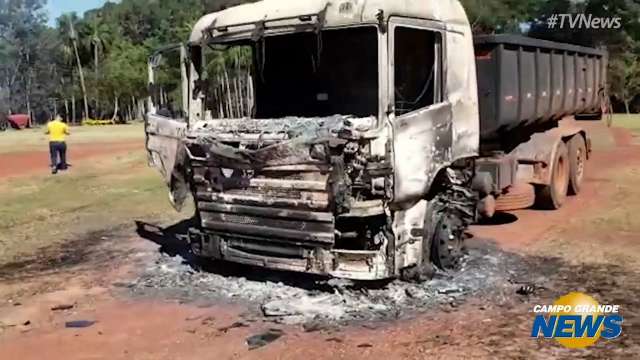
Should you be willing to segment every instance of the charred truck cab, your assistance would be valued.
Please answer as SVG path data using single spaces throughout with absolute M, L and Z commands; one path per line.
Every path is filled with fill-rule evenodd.
M 195 255 L 269 268 L 364 280 L 398 277 L 416 280 L 428 275 L 434 267 L 455 268 L 461 256 L 465 228 L 478 217 L 478 206 L 496 199 L 515 183 L 518 158 L 494 151 L 482 162 L 483 176 L 478 176 L 475 160 L 480 159 L 480 120 L 474 44 L 466 14 L 458 1 L 363 0 L 319 0 L 299 2 L 266 0 L 203 16 L 195 26 L 188 44 L 163 49 L 151 58 L 149 69 L 151 92 L 146 132 L 151 165 L 159 169 L 170 189 L 172 203 L 178 210 L 190 192 L 195 200 L 199 225 L 188 235 Z M 169 82 L 161 70 L 178 77 L 180 81 Z M 532 159 L 531 164 L 540 165 L 545 161 Z

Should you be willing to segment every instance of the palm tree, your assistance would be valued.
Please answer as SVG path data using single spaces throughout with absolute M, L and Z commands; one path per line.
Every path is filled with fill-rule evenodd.
M 218 108 L 217 110 L 220 117 L 243 117 L 252 115 L 253 103 L 253 95 L 251 75 L 251 67 L 252 61 L 250 48 L 242 46 L 238 46 L 225 49 L 221 48 L 206 52 L 207 70 L 207 75 L 212 81 L 214 88 L 209 91 L 215 94 L 215 101 Z
M 60 61 L 62 66 L 66 69 L 69 69 L 69 73 L 68 77 L 69 81 L 69 84 L 64 83 L 64 75 L 61 79 L 64 84 L 62 85 L 64 89 L 65 94 L 69 95 L 71 99 L 71 119 L 72 123 L 76 123 L 76 111 L 74 71 L 76 61 L 74 52 L 73 47 L 69 42 L 63 41 L 60 47 L 61 57 Z
M 94 85 L 96 107 L 97 109 L 99 102 L 99 90 L 100 88 L 99 83 L 101 78 L 100 71 L 100 58 L 104 55 L 108 42 L 111 37 L 110 29 L 106 24 L 102 22 L 98 13 L 98 15 L 93 16 L 88 25 L 88 31 L 85 44 L 86 49 L 91 51 L 93 57 L 94 67 L 95 87 Z
M 84 73 L 78 50 L 78 40 L 74 25 L 77 21 L 77 17 L 74 13 L 62 15 L 58 20 L 58 26 L 60 31 L 67 35 L 70 43 L 68 46 L 73 50 L 75 57 L 78 69 L 84 104 L 84 115 L 86 119 L 89 115 L 89 109 L 88 105 L 86 88 L 84 78 Z M 68 32 L 66 31 L 68 26 Z

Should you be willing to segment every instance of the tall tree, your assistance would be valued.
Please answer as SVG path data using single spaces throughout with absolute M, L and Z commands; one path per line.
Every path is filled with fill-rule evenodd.
M 11 55 L 9 59 L 0 62 L 4 76 L 3 82 L 10 106 L 16 110 L 25 109 L 28 114 L 32 115 L 32 92 L 33 80 L 40 59 L 38 49 L 40 44 L 39 38 L 45 28 L 44 0 L 0 0 L 0 40 L 3 51 Z
M 92 106 L 100 115 L 111 116 L 106 112 L 114 108 L 116 96 L 121 104 L 119 111 L 133 107 L 145 96 L 147 85 L 144 66 L 147 58 L 155 48 L 187 39 L 193 25 L 202 14 L 253 0 L 121 0 L 117 2 L 107 2 L 102 8 L 88 11 L 80 18 L 72 14 L 61 17 L 54 32 L 47 30 L 42 6 L 46 0 L 0 0 L 0 101 L 16 112 L 32 108 L 34 113 L 47 112 L 58 100 L 58 108 L 74 114 L 75 97 L 84 99 L 84 114 L 90 116 Z M 529 28 L 532 36 L 592 46 L 606 46 L 610 53 L 612 94 L 622 103 L 627 102 L 632 111 L 640 93 L 634 86 L 638 77 L 634 57 L 627 55 L 640 53 L 640 2 L 636 0 L 461 0 L 475 33 L 523 33 Z M 231 52 L 225 55 L 211 54 L 207 62 L 208 74 L 218 98 L 226 98 L 229 109 L 224 112 L 242 112 L 250 107 L 243 102 L 228 100 L 227 88 L 240 97 L 250 93 L 244 87 L 245 77 L 237 76 L 249 67 L 245 62 L 250 56 Z M 549 30 L 544 22 L 548 15 L 573 12 L 590 13 L 596 16 L 622 17 L 623 28 L 613 31 Z M 165 81 L 165 95 L 174 96 L 179 89 L 174 79 L 179 73 L 179 65 L 171 63 L 170 79 L 157 78 L 159 83 Z M 71 97 L 70 106 L 59 105 Z
M 78 21 L 76 14 L 66 14 L 58 19 L 58 26 L 62 33 L 68 40 L 75 56 L 79 75 L 84 105 L 84 117 L 87 118 L 90 116 L 83 68 L 78 48 L 78 39 L 74 24 Z
M 534 0 L 460 0 L 467 13 L 473 32 L 477 34 L 513 32 L 520 32 L 520 26 L 524 23 L 531 21 L 539 2 Z
M 100 94 L 101 82 L 104 81 L 101 72 L 101 62 L 106 55 L 109 46 L 114 40 L 112 27 L 103 20 L 102 14 L 102 10 L 92 10 L 85 15 L 82 29 L 78 31 L 79 37 L 85 40 L 80 42 L 92 56 L 93 64 L 93 78 L 88 82 L 93 90 L 92 95 L 97 113 L 100 109 Z
M 104 68 L 105 76 L 110 81 L 105 81 L 103 85 L 103 91 L 110 93 L 113 97 L 114 103 L 114 112 L 113 117 L 116 118 L 118 111 L 118 104 L 132 99 L 128 106 L 133 107 L 137 106 L 137 100 L 146 95 L 146 88 L 147 82 L 146 73 L 146 63 L 148 56 L 148 51 L 142 46 L 138 45 L 134 45 L 126 41 L 118 41 L 112 46 L 111 51 L 106 59 Z
M 630 105 L 636 96 L 640 95 L 640 55 L 632 53 L 626 53 L 612 59 L 610 66 L 612 70 L 611 83 L 611 93 L 623 102 L 627 114 L 631 113 Z

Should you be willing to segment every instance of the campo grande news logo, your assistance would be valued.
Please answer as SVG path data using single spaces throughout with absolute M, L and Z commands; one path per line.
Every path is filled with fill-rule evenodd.
M 620 305 L 601 305 L 591 296 L 577 292 L 573 292 L 557 299 L 553 305 L 535 305 L 532 311 L 536 314 L 532 328 L 531 337 L 536 338 L 542 337 L 555 339 L 562 345 L 568 348 L 585 348 L 594 344 L 601 338 L 608 339 L 614 339 L 620 336 L 622 332 L 623 317 L 619 313 Z

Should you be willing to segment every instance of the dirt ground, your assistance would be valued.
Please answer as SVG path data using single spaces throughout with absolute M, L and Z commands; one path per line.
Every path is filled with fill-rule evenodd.
M 506 253 L 514 256 L 529 273 L 521 282 L 515 277 L 503 292 L 486 291 L 405 314 L 396 320 L 374 321 L 357 321 L 344 325 L 301 326 L 277 323 L 256 315 L 252 305 L 241 301 L 221 301 L 214 296 L 170 296 L 162 291 L 151 296 L 133 296 L 134 282 L 147 268 L 167 266 L 158 260 L 159 251 L 170 257 L 180 254 L 180 245 L 152 236 L 145 236 L 133 222 L 76 237 L 58 247 L 44 248 L 35 255 L 0 265 L 0 359 L 9 359 L 268 359 L 417 359 L 500 358 L 527 359 L 602 358 L 637 359 L 640 351 L 640 224 L 636 216 L 640 209 L 640 148 L 631 132 L 621 129 L 606 129 L 599 123 L 584 123 L 594 137 L 594 152 L 588 166 L 586 183 L 582 195 L 570 199 L 563 209 L 553 212 L 526 210 L 503 216 L 493 225 L 473 226 L 470 246 L 484 247 L 493 244 Z M 554 340 L 530 339 L 533 305 L 550 303 L 570 291 L 584 291 L 603 303 L 620 304 L 625 318 L 622 337 L 611 341 L 601 341 L 587 350 L 570 350 L 560 347 Z M 249 337 L 263 334 L 270 329 L 283 336 L 251 351 L 246 343 Z M 65 323 L 78 320 L 92 321 L 82 328 L 67 328 Z M 533 285 L 533 294 L 516 294 L 522 284 Z M 265 276 L 265 270 L 251 269 L 246 278 Z M 148 215 L 133 214 L 134 220 L 151 221 Z
M 0 168 L 0 178 L 46 172 L 50 171 L 50 162 L 48 152 L 41 151 L 20 151 L 8 153 L 0 153 L 0 162 L 2 165 Z M 113 155 L 133 150 L 139 150 L 144 147 L 144 143 L 140 141 L 130 141 L 126 142 L 117 142 L 93 144 L 79 144 L 69 145 L 68 149 L 67 158 L 68 163 L 73 166 L 74 162 L 89 159 L 107 154 Z M 43 143 L 43 147 L 48 146 Z

